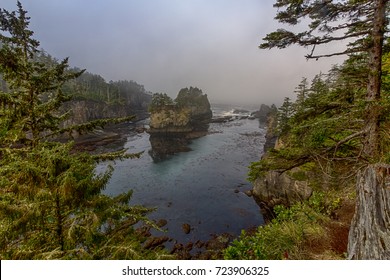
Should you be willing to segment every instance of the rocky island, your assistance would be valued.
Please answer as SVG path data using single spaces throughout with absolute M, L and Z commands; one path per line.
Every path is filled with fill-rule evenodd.
M 149 108 L 150 114 L 150 128 L 148 132 L 150 135 L 150 140 L 152 147 L 150 154 L 154 160 L 160 160 L 165 159 L 168 155 L 191 150 L 188 146 L 191 140 L 205 135 L 208 129 L 208 125 L 212 118 L 212 113 L 207 95 L 202 92 L 199 88 L 193 87 L 181 89 L 174 100 L 166 94 L 159 93 L 154 94 Z
M 175 100 L 172 100 L 168 95 L 159 93 L 153 95 L 152 101 L 149 110 L 151 114 L 150 119 L 150 128 L 149 132 L 152 134 L 159 133 L 187 133 L 189 132 L 207 129 L 207 125 L 210 121 L 212 117 L 212 113 L 207 95 L 202 93 L 202 90 L 195 87 L 191 87 L 189 88 L 184 88 L 180 90 Z

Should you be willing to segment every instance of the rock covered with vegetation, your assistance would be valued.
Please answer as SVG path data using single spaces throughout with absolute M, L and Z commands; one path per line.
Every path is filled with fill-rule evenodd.
M 64 125 L 74 125 L 99 119 L 124 117 L 131 115 L 135 115 L 139 118 L 145 117 L 148 113 L 148 107 L 152 98 L 152 94 L 146 90 L 143 86 L 134 81 L 126 81 L 128 80 L 106 82 L 104 78 L 99 75 L 90 73 L 78 68 L 69 68 L 65 71 L 72 72 L 82 73 L 73 79 L 65 81 L 61 86 L 61 90 L 65 96 L 71 96 L 71 99 L 63 103 L 60 109 L 61 113 L 69 112 L 69 115 Z M 56 59 L 46 52 L 42 50 L 31 59 L 35 62 L 50 67 L 59 63 Z M 2 72 L 0 75 L 0 89 L 4 92 L 10 92 L 9 86 L 3 78 Z
M 150 133 L 173 133 L 190 132 L 195 130 L 204 129 L 204 127 L 212 119 L 212 113 L 209 101 L 206 94 L 203 94 L 201 90 L 195 87 L 181 89 L 174 101 L 166 94 L 154 94 L 152 100 L 149 110 L 151 114 L 150 119 Z
M 67 124 L 77 124 L 98 119 L 122 117 L 132 115 L 142 118 L 146 116 L 148 112 L 148 107 L 152 98 L 152 94 L 146 91 L 144 87 L 133 81 L 110 81 L 108 84 L 101 76 L 85 72 L 81 75 L 72 81 L 68 81 L 63 85 L 63 90 L 65 94 L 73 96 L 72 100 L 63 104 L 62 110 L 71 112 L 70 116 L 67 120 Z

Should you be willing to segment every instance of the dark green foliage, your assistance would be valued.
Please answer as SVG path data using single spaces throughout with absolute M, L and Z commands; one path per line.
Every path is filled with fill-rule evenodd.
M 293 104 L 290 99 L 291 98 L 285 97 L 284 101 L 282 105 L 279 109 L 277 113 L 277 126 L 276 131 L 277 129 L 277 134 L 281 135 L 285 133 L 290 129 L 289 124 L 289 120 L 293 114 L 294 113 Z
M 240 237 L 232 242 L 232 243 L 224 252 L 224 258 L 239 260 L 246 259 L 250 260 L 259 259 L 266 259 L 277 260 L 289 258 L 294 259 L 308 259 L 307 253 L 304 248 L 307 243 L 314 242 L 325 239 L 327 234 L 321 227 L 321 223 L 328 220 L 330 215 L 341 206 L 341 202 L 340 198 L 329 193 L 318 192 L 313 194 L 309 201 L 295 204 L 288 208 L 281 205 L 274 207 L 276 218 L 266 225 L 260 227 L 253 233 L 248 233 L 243 231 Z
M 295 1 L 277 0 L 273 7 L 279 8 L 275 19 L 282 23 L 294 26 L 300 24 L 304 18 L 309 23 L 305 31 L 299 32 L 294 32 L 283 29 L 279 29 L 274 32 L 269 33 L 264 39 L 265 42 L 260 45 L 260 48 L 285 48 L 293 44 L 308 47 L 312 47 L 311 52 L 307 54 L 306 58 L 316 58 L 347 54 L 354 54 L 368 49 L 371 47 L 369 38 L 374 22 L 372 15 L 376 5 L 371 0 L 355 1 Z M 345 49 L 338 52 L 323 54 L 315 54 L 317 46 L 324 45 L 334 42 L 344 42 L 349 39 Z
M 203 94 L 202 90 L 196 87 L 192 87 L 188 88 L 184 88 L 180 90 L 175 100 L 176 104 L 180 107 L 192 107 L 190 106 L 198 107 L 202 107 L 206 106 L 210 107 L 209 101 L 208 100 L 207 95 Z
M 18 1 L 18 11 L 10 12 L 0 9 L 0 71 L 9 88 L 3 87 L 0 92 L 0 259 L 136 259 L 159 258 L 165 255 L 159 250 L 151 251 L 143 248 L 144 236 L 133 227 L 142 223 L 155 226 L 144 216 L 152 210 L 139 206 L 130 206 L 131 191 L 113 198 L 102 194 L 112 172 L 112 168 L 100 175 L 95 174 L 96 161 L 138 157 L 139 154 L 127 154 L 123 151 L 104 155 L 94 156 L 74 152 L 71 143 L 63 144 L 52 141 L 52 135 L 74 130 L 81 131 L 90 130 L 111 120 L 101 120 L 62 129 L 60 125 L 67 115 L 59 115 L 59 108 L 71 96 L 63 93 L 63 87 L 69 81 L 79 76 L 83 71 L 75 72 L 68 71 L 68 59 L 58 63 L 41 62 L 38 58 L 43 55 L 37 48 L 40 44 L 32 38 L 33 31 L 28 30 L 28 17 Z M 112 120 L 123 121 L 130 118 Z
M 355 60 L 365 58 L 367 59 L 364 67 L 360 69 L 358 74 L 363 74 L 364 78 L 359 81 L 366 83 L 364 103 L 359 104 L 366 124 L 362 128 L 360 136 L 365 136 L 363 153 L 365 158 L 371 161 L 380 161 L 384 158 L 380 134 L 382 123 L 384 107 L 382 103 L 383 99 L 381 94 L 382 78 L 382 56 L 385 50 L 384 45 L 388 29 L 390 6 L 388 0 L 337 1 L 299 1 L 277 0 L 274 6 L 279 9 L 275 18 L 282 23 L 297 26 L 302 20 L 309 23 L 303 32 L 293 32 L 281 29 L 268 34 L 264 39 L 264 43 L 259 48 L 284 48 L 290 45 L 295 44 L 306 47 L 311 47 L 311 51 L 307 54 L 307 58 L 317 58 L 339 55 L 349 55 Z M 317 54 L 317 46 L 340 42 L 346 46 L 340 51 Z M 356 104 L 362 100 L 355 100 L 349 95 L 348 100 Z M 351 81 L 357 82 L 358 75 Z M 360 70 L 366 70 L 365 74 Z
M 316 170 L 326 175 L 329 180 L 323 180 L 325 185 L 329 187 L 329 181 L 340 178 L 338 185 L 343 186 L 346 180 L 354 176 L 358 170 L 371 163 L 384 162 L 389 161 L 389 133 L 388 110 L 389 106 L 388 87 L 383 83 L 386 79 L 384 55 L 389 51 L 385 43 L 388 30 L 390 9 L 389 0 L 327 1 L 306 0 L 302 1 L 288 0 L 277 0 L 274 6 L 278 8 L 276 19 L 282 23 L 295 26 L 301 23 L 309 23 L 302 33 L 280 29 L 268 34 L 259 48 L 284 48 L 293 44 L 310 48 L 306 58 L 311 59 L 341 55 L 349 55 L 348 60 L 341 66 L 336 66 L 326 75 L 320 74 L 314 78 L 309 90 L 305 80 L 298 87 L 297 100 L 293 106 L 295 110 L 289 120 L 281 119 L 283 129 L 279 136 L 277 149 L 272 150 L 260 162 L 252 164 L 250 174 L 252 180 L 270 170 L 285 172 L 308 163 L 316 165 Z M 366 213 L 373 213 L 371 218 L 380 220 L 384 217 L 379 217 L 381 201 L 388 200 L 387 194 L 384 192 L 376 198 L 376 203 L 370 203 L 362 213 L 357 212 L 351 228 L 349 242 L 363 251 L 367 250 L 366 236 L 372 234 L 362 226 Z M 338 43 L 344 49 L 324 53 L 318 52 L 318 46 L 325 46 L 331 43 Z M 273 223 L 269 228 L 258 232 L 259 238 L 251 242 L 254 244 L 267 244 L 267 232 L 274 228 Z M 358 186 L 357 191 L 362 202 L 366 193 L 374 192 L 374 185 L 365 184 L 364 188 Z M 311 207 L 322 212 L 322 204 L 316 204 Z M 280 257 L 280 248 L 274 248 Z M 295 243 L 299 245 L 299 237 Z M 280 232 L 273 232 L 274 236 Z
M 10 13 L 4 10 L 0 10 L 1 31 L 5 32 L 0 37 L 2 43 L 0 51 L 0 71 L 7 82 L 10 90 L 6 92 L 0 92 L 0 127 L 1 131 L 0 140 L 3 145 L 9 146 L 19 143 L 35 146 L 40 141 L 46 137 L 45 133 L 55 131 L 67 115 L 59 115 L 57 110 L 69 98 L 63 94 L 61 88 L 65 82 L 80 75 L 82 71 L 75 73 L 66 71 L 68 67 L 68 58 L 49 68 L 44 64 L 34 59 L 39 53 L 39 42 L 32 38 L 33 32 L 28 30 L 29 18 L 18 1 L 18 12 Z M 8 33 L 9 36 L 3 35 Z
M 206 94 L 203 94 L 202 90 L 196 87 L 191 87 L 189 88 L 184 88 L 180 90 L 177 96 L 174 100 L 165 93 L 157 93 L 153 95 L 151 103 L 149 107 L 149 111 L 152 112 L 158 111 L 165 108 L 170 106 L 173 108 L 189 108 L 193 111 L 198 109 L 196 108 L 202 108 L 202 110 L 206 108 L 210 109 L 210 104 Z
M 326 75 L 322 73 L 314 77 L 310 85 L 301 83 L 298 87 L 296 101 L 292 103 L 288 97 L 278 111 L 277 118 L 277 128 L 279 147 L 269 151 L 267 157 L 258 162 L 251 165 L 249 176 L 252 181 L 263 175 L 269 170 L 278 170 L 282 172 L 286 171 L 309 162 L 317 163 L 319 167 L 324 165 L 329 167 L 335 163 L 342 163 L 356 165 L 364 163 L 362 152 L 363 146 L 362 131 L 365 124 L 363 120 L 364 114 L 364 96 L 367 78 L 367 71 L 363 75 L 365 65 L 360 59 L 350 58 L 341 66 L 334 66 Z M 360 78 L 352 80 L 353 74 L 354 70 Z
M 173 101 L 171 97 L 170 97 L 165 93 L 157 93 L 152 96 L 152 100 L 150 105 L 149 106 L 149 111 L 152 112 L 158 111 L 168 106 L 175 106 L 175 102 Z
M 145 110 L 147 109 L 152 97 L 150 93 L 145 90 L 144 86 L 140 85 L 134 81 L 111 81 L 108 83 L 99 75 L 92 74 L 85 71 L 82 75 L 64 84 L 63 91 L 67 94 L 74 96 L 74 99 L 81 100 L 91 100 L 103 102 L 110 104 L 119 104 L 128 106 L 134 110 Z M 79 71 L 76 67 L 73 71 Z
M 112 198 L 101 194 L 110 176 L 110 172 L 99 175 L 94 175 L 95 162 L 92 157 L 86 154 L 71 155 L 71 145 L 55 144 L 40 144 L 28 152 L 20 151 L 3 151 L 1 160 L 0 179 L 1 200 L 0 207 L 1 224 L 0 255 L 2 259 L 48 259 L 57 258 L 74 259 L 145 258 L 149 257 L 153 258 L 157 257 L 157 252 L 152 254 L 142 249 L 141 241 L 144 237 L 137 234 L 132 226 L 140 221 L 147 221 L 144 215 L 151 210 L 137 206 L 129 206 L 131 192 Z
M 67 98 L 72 98 L 72 100 L 90 100 L 98 102 L 103 102 L 109 105 L 124 105 L 134 111 L 137 110 L 146 110 L 151 100 L 152 94 L 146 91 L 143 85 L 138 84 L 134 81 L 111 81 L 107 83 L 102 76 L 83 71 L 78 68 L 69 68 L 66 70 L 69 74 L 74 73 L 81 73 L 72 79 L 66 80 L 60 89 Z M 54 58 L 43 50 L 41 49 L 36 51 L 33 57 L 33 61 L 41 64 L 43 67 L 54 68 L 59 64 L 58 60 Z M 0 74 L 0 89 L 4 92 L 8 92 L 10 91 L 6 82 Z

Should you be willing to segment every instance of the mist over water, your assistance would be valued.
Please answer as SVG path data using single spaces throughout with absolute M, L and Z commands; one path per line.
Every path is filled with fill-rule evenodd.
M 129 137 L 125 146 L 131 152 L 145 151 L 140 159 L 117 161 L 114 165 L 115 170 L 105 192 L 111 195 L 116 195 L 132 189 L 134 193 L 130 204 L 140 204 L 145 206 L 158 208 L 148 216 L 153 220 L 165 219 L 169 223 L 163 228 L 169 231 L 162 233 L 182 243 L 209 239 L 212 234 L 230 233 L 237 236 L 242 229 L 262 224 L 263 220 L 258 207 L 252 197 L 248 197 L 244 192 L 252 188 L 251 184 L 246 181 L 249 163 L 259 160 L 263 150 L 265 129 L 259 126 L 258 120 L 242 119 L 230 122 L 210 124 L 209 135 L 193 140 L 189 147 L 192 151 L 177 153 L 162 161 L 153 161 L 148 152 L 151 148 L 148 134 L 144 133 Z M 214 115 L 225 115 L 232 112 L 232 107 L 213 106 Z M 181 227 L 185 222 L 193 228 L 189 234 L 185 234 Z M 104 170 L 105 165 L 99 165 L 98 170 Z

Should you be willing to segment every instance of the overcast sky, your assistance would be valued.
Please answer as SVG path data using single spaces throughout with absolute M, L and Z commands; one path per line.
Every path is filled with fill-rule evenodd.
M 182 87 L 199 86 L 212 102 L 250 104 L 273 103 L 280 105 L 285 96 L 295 98 L 293 91 L 303 77 L 311 78 L 320 71 L 327 72 L 331 65 L 342 61 L 342 59 L 324 59 L 317 61 L 307 61 L 304 57 L 308 50 L 298 47 L 292 47 L 282 50 L 260 50 L 258 46 L 265 35 L 281 26 L 273 19 L 277 10 L 272 6 L 275 0 L 20 0 L 31 19 L 30 27 L 35 33 L 35 38 L 41 42 L 41 47 L 58 59 L 69 57 L 71 65 L 86 69 L 90 72 L 100 75 L 107 80 L 133 80 L 145 86 L 146 90 L 153 92 L 164 92 L 174 98 Z M 16 0 L 1 0 L 0 7 L 10 10 L 16 10 Z

